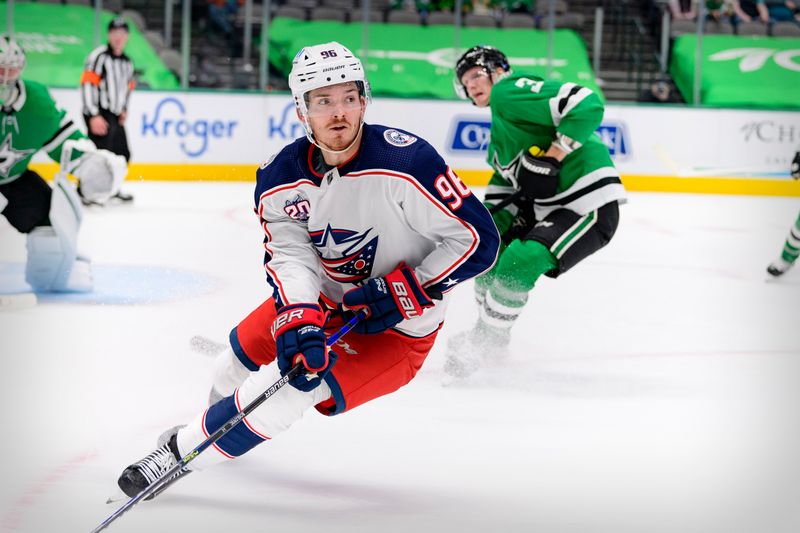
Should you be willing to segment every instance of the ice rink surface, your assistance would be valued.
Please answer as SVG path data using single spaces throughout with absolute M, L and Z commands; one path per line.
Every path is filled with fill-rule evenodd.
M 428 532 L 777 533 L 800 532 L 800 268 L 775 281 L 767 280 L 765 266 L 776 257 L 800 207 L 799 199 L 637 193 L 621 211 L 621 227 L 609 246 L 557 280 L 541 279 L 514 333 L 510 358 L 485 368 L 461 386 L 441 387 L 445 340 L 475 321 L 470 283 L 456 290 L 440 338 L 415 381 L 398 392 L 331 419 L 312 411 L 289 431 L 237 460 L 187 477 L 157 499 L 137 506 L 107 529 L 116 532 L 326 532 Z M 81 233 L 81 247 L 93 257 L 97 289 L 92 295 L 45 297 L 36 308 L 0 313 L 2 422 L 0 432 L 0 532 L 89 532 L 117 507 L 105 504 L 123 467 L 149 453 L 162 430 L 187 420 L 205 407 L 211 358 L 190 349 L 190 339 L 198 334 L 224 343 L 231 327 L 269 295 L 262 268 L 261 230 L 252 211 L 251 184 L 131 182 L 125 186 L 136 198 L 134 205 L 89 209 Z M 25 240 L 0 219 L 0 277 L 7 286 L 22 278 Z

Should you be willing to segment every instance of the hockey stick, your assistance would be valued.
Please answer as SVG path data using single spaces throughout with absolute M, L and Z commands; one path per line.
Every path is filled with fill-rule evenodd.
M 222 437 L 271 396 L 290 381 L 302 373 L 303 365 L 299 363 L 293 367 L 282 377 L 230 419 L 222 426 L 185 456 L 176 464 L 145 489 L 131 499 L 111 515 L 91 532 L 96 533 L 105 529 L 113 522 L 145 498 L 162 490 L 171 482 L 173 476 L 179 475 L 189 463 L 205 450 L 211 446 Z M 338 340 L 352 329 L 365 315 L 359 312 L 326 340 L 327 347 L 333 346 Z
M 517 190 L 512 194 L 508 196 L 495 205 L 489 209 L 490 214 L 494 214 L 498 212 L 502 209 L 514 202 L 523 197 L 523 193 L 522 190 Z

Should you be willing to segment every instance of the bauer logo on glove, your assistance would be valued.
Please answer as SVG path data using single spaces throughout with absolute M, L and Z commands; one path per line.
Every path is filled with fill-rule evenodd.
M 556 158 L 545 156 L 540 148 L 533 145 L 529 150 L 520 156 L 516 171 L 516 178 L 519 187 L 527 198 L 548 198 L 556 194 L 558 185 L 558 178 L 562 165 Z
M 355 332 L 370 334 L 379 333 L 393 327 L 402 321 L 421 316 L 424 310 L 434 305 L 430 296 L 426 293 L 417 279 L 413 270 L 402 262 L 396 269 L 385 276 L 368 280 L 364 286 L 353 289 L 344 294 L 342 305 L 344 310 L 356 311 L 363 310 L 367 317 L 354 327 Z

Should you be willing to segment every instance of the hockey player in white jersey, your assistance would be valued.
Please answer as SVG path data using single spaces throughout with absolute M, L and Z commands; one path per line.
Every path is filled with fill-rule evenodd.
M 432 146 L 410 132 L 363 122 L 371 92 L 360 61 L 343 45 L 333 42 L 304 48 L 295 57 L 289 80 L 296 107 L 307 134 L 284 148 L 258 169 L 254 206 L 264 231 L 265 270 L 273 295 L 235 327 L 230 335 L 231 349 L 221 354 L 215 364 L 210 406 L 179 430 L 165 433 L 158 449 L 125 469 L 117 483 L 127 495 L 134 496 L 149 485 L 300 361 L 308 373 L 294 379 L 187 466 L 193 470 L 238 457 L 257 445 L 280 434 L 312 407 L 326 415 L 338 415 L 406 385 L 422 366 L 443 322 L 450 291 L 461 283 L 488 270 L 496 260 L 500 238 L 488 211 L 448 166 Z M 367 315 L 343 341 L 328 349 L 325 340 L 358 310 Z

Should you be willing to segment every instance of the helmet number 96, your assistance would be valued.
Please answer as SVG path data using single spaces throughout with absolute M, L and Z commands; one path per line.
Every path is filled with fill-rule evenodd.
M 335 50 L 324 50 L 320 52 L 322 57 L 327 59 L 328 58 L 337 57 L 337 54 Z

